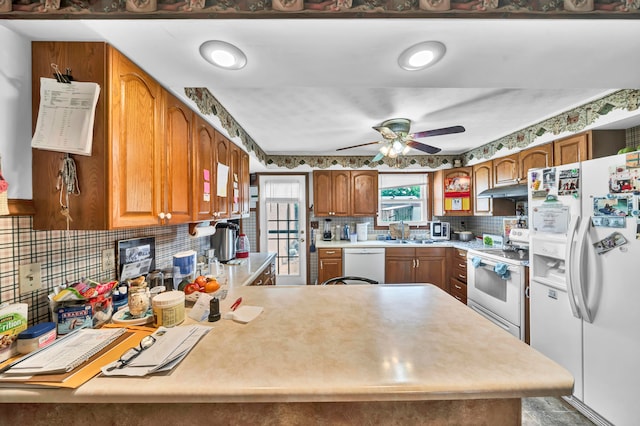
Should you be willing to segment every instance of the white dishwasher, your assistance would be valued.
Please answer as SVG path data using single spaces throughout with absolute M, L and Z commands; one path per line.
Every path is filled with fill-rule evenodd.
M 343 275 L 361 277 L 377 280 L 379 284 L 383 284 L 385 279 L 385 248 L 345 248 L 343 251 Z

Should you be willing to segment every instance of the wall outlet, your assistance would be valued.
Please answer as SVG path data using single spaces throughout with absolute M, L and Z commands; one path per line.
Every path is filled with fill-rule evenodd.
M 30 263 L 32 264 L 20 265 L 19 270 L 19 276 L 20 294 L 25 294 L 39 289 L 42 287 L 41 278 L 41 263 Z
M 115 269 L 116 264 L 115 263 L 115 254 L 113 250 L 111 249 L 104 249 L 102 252 L 102 271 L 104 272 Z

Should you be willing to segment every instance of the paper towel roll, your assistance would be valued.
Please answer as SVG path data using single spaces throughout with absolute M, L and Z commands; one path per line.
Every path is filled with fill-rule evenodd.
M 192 230 L 191 229 L 189 234 L 191 238 L 197 238 L 209 236 L 213 235 L 217 229 L 213 226 L 197 226 L 192 229 Z

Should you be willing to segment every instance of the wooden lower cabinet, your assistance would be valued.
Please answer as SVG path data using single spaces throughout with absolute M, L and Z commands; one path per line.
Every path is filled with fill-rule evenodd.
M 343 272 L 342 249 L 338 248 L 322 248 L 318 250 L 318 285 L 329 279 L 342 276 Z
M 446 291 L 449 292 L 449 286 L 447 280 L 447 261 L 446 252 L 447 248 L 442 247 L 422 248 L 394 248 L 386 248 L 385 261 L 385 284 L 404 283 L 430 283 L 436 285 Z
M 456 248 L 452 248 L 450 252 L 450 268 L 451 272 L 449 280 L 449 290 L 451 295 L 458 300 L 466 305 L 467 301 L 467 250 Z
M 275 256 L 272 261 L 261 273 L 258 278 L 255 279 L 251 285 L 258 286 L 272 285 L 276 285 L 276 275 L 275 273 L 276 269 L 275 260 Z

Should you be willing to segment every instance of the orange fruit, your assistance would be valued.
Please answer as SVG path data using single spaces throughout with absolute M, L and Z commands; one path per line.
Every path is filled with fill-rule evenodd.
M 205 292 L 207 293 L 211 293 L 217 291 L 220 287 L 220 285 L 216 279 L 211 279 L 206 282 L 205 287 Z

